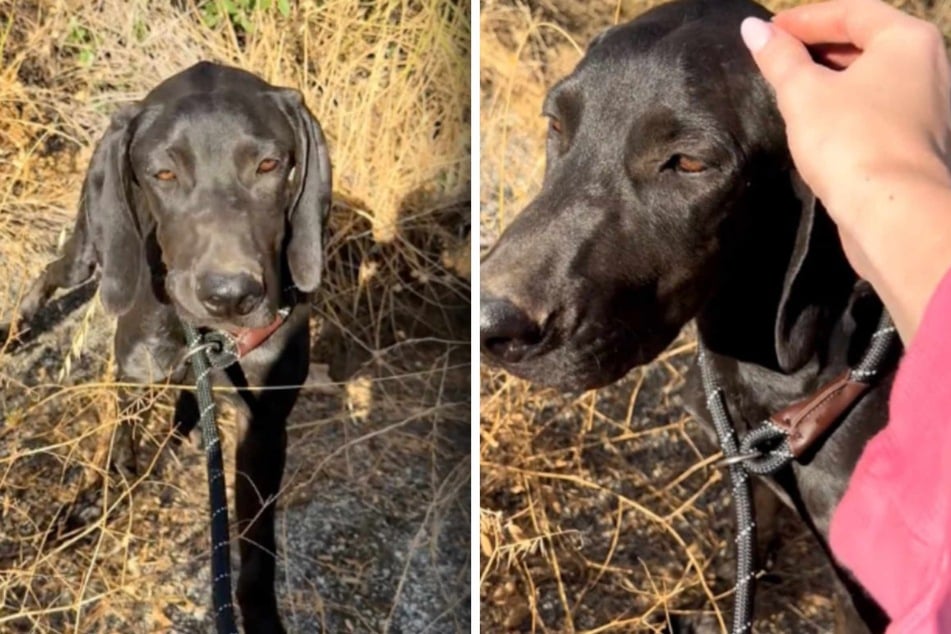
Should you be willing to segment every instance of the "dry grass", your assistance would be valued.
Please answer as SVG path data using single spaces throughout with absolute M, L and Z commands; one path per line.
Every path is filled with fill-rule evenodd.
M 469 160 L 468 3 L 444 0 L 300 3 L 286 18 L 275 8 L 248 13 L 252 28 L 246 33 L 225 19 L 213 28 L 203 24 L 193 0 L 170 3 L 0 0 L 0 322 L 11 319 L 26 285 L 52 257 L 74 215 L 82 176 L 95 142 L 118 105 L 141 97 L 160 80 L 203 58 L 241 66 L 276 84 L 299 87 L 329 138 L 336 181 L 326 284 L 315 300 L 317 337 L 311 374 L 290 426 L 290 454 L 280 505 L 279 534 L 284 534 L 279 598 L 293 630 L 378 631 L 432 627 L 439 631 L 468 631 L 467 559 L 468 527 L 468 240 Z M 167 451 L 170 388 L 135 390 L 120 401 L 112 375 L 111 324 L 81 290 L 58 302 L 42 335 L 17 350 L 0 341 L 0 632 L 207 632 L 208 585 L 203 460 L 197 447 Z M 138 446 L 134 472 L 108 467 L 127 459 L 118 421 L 133 421 Z M 94 515 L 76 528 L 63 523 L 81 491 Z M 226 415 L 222 431 L 227 448 L 234 447 L 233 417 Z M 407 604 L 432 621 L 405 625 Z M 428 581 L 432 596 L 420 597 L 414 586 Z
M 684 612 L 703 614 L 714 627 L 730 609 L 732 520 L 721 473 L 710 465 L 716 450 L 682 408 L 677 393 L 695 350 L 689 328 L 663 357 L 611 387 L 570 398 L 483 367 L 481 386 L 481 619 L 484 632 L 660 632 L 668 616 Z M 485 0 L 481 17 L 481 247 L 484 251 L 540 187 L 544 166 L 544 121 L 539 112 L 545 91 L 577 63 L 589 38 L 608 25 L 631 18 L 657 4 L 657 0 L 599 0 L 582 4 L 560 0 Z M 782 541 L 776 566 L 759 585 L 757 632 L 825 632 L 831 629 L 832 608 L 825 565 L 796 519 L 786 515 L 782 522 Z M 941 1 L 911 0 L 894 4 L 934 21 L 951 35 L 951 8 Z M 773 10 L 801 3 L 797 0 L 767 2 Z

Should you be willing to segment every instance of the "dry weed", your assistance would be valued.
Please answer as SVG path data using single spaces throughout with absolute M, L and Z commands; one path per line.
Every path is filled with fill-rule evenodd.
M 328 136 L 336 180 L 325 286 L 315 297 L 316 340 L 310 377 L 290 423 L 290 449 L 279 513 L 279 601 L 291 631 L 452 631 L 468 631 L 468 267 L 450 268 L 467 250 L 469 184 L 468 3 L 447 0 L 293 3 L 288 17 L 276 5 L 247 12 L 247 30 L 224 18 L 212 27 L 199 17 L 209 4 L 225 12 L 225 2 L 0 0 L 0 322 L 11 319 L 26 285 L 52 257 L 74 215 L 81 181 L 93 145 L 118 105 L 141 97 L 160 80 L 203 58 L 241 66 L 276 84 L 299 88 Z M 26 346 L 0 342 L 0 632 L 208 632 L 207 510 L 202 456 L 194 445 L 168 452 L 170 400 L 177 386 L 128 389 L 114 382 L 110 324 L 87 287 L 63 294 Z M 89 496 L 85 521 L 72 526 L 66 521 L 80 491 Z M 118 422 L 132 421 L 137 452 L 128 457 Z M 226 451 L 234 447 L 233 415 L 221 422 Z

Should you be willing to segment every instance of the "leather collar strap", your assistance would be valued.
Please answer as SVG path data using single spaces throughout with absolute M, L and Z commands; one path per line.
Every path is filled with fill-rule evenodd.
M 798 458 L 819 438 L 864 394 L 871 388 L 870 384 L 852 380 L 850 371 L 846 371 L 806 398 L 796 402 L 769 416 L 769 422 L 786 433 L 789 449 L 793 456 Z
M 275 318 L 271 323 L 265 326 L 257 328 L 244 328 L 237 331 L 228 333 L 231 337 L 235 355 L 239 360 L 262 344 L 285 322 L 290 312 L 290 308 L 286 307 L 277 311 Z
M 197 347 L 193 346 L 186 356 L 186 359 L 200 349 L 206 354 L 212 367 L 219 369 L 223 369 L 239 361 L 258 347 L 276 332 L 286 320 L 291 311 L 291 307 L 285 307 L 279 310 L 274 320 L 266 326 L 258 328 L 246 328 L 231 332 L 220 330 L 213 330 L 205 332 L 201 337 L 201 344 Z

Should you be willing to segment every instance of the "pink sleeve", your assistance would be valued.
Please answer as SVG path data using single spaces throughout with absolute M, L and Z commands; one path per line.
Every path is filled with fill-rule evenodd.
M 833 552 L 856 576 L 893 619 L 887 634 L 951 632 L 951 453 L 951 276 L 948 272 L 931 298 L 920 327 L 901 363 L 890 398 L 888 426 L 868 443 L 833 518 L 830 539 Z

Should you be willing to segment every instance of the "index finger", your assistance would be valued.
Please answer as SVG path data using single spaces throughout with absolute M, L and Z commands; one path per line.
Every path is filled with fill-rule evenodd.
M 807 44 L 831 43 L 850 44 L 864 50 L 878 35 L 892 27 L 919 21 L 914 18 L 878 0 L 832 0 L 827 2 L 796 7 L 779 13 L 774 17 L 773 22 L 801 41 Z

